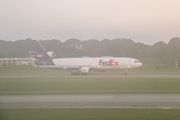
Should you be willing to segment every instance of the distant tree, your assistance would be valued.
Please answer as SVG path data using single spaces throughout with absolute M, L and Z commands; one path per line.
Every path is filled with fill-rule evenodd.
M 165 57 L 168 51 L 168 45 L 165 43 L 161 41 L 159 42 L 158 42 L 152 45 L 151 48 L 150 57 L 154 59 L 152 60 L 159 61 L 163 61 L 164 59 L 164 55 Z
M 179 59 L 180 61 L 180 38 L 176 37 L 175 37 L 171 39 L 168 44 L 169 50 L 168 48 L 169 52 L 169 57 L 171 60 L 175 59 Z
M 119 38 L 111 40 L 107 39 L 105 39 L 101 41 L 94 39 L 89 40 L 81 41 L 77 39 L 69 39 L 65 42 L 61 42 L 61 41 L 56 39 L 50 40 L 40 40 L 40 42 L 47 50 L 48 51 L 53 51 L 56 53 L 56 57 L 81 57 L 85 56 L 96 57 L 106 56 L 123 57 L 131 57 L 136 58 L 142 61 L 143 62 L 160 62 L 158 63 L 165 62 L 174 62 L 174 59 L 179 59 L 180 61 L 180 38 L 176 37 L 175 37 L 171 39 L 170 40 L 168 44 L 167 44 L 161 41 L 153 44 L 154 45 L 147 45 L 143 43 L 137 42 L 137 43 L 130 39 L 123 39 Z M 29 57 L 29 51 L 35 51 L 35 49 L 31 38 L 27 38 L 26 40 L 18 40 L 13 42 L 0 40 L 0 57 L 3 58 Z

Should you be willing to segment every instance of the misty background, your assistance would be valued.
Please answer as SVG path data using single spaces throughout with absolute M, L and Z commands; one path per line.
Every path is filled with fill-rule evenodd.
M 38 40 L 43 39 L 45 40 L 50 39 L 57 39 L 63 41 L 73 38 L 81 40 L 97 39 L 99 40 L 108 39 L 125 38 L 134 40 L 136 42 L 140 42 L 151 45 L 157 42 L 162 41 L 168 43 L 171 38 L 179 36 L 180 22 L 180 13 L 179 15 L 180 7 L 180 0 L 0 0 L 0 39 L 7 41 L 14 41 L 16 40 L 30 38 Z
M 119 57 L 131 57 L 139 59 L 139 60 L 145 64 L 146 63 L 166 63 L 173 64 L 175 63 L 175 59 L 179 59 L 180 61 L 180 38 L 176 37 L 175 37 L 171 39 L 170 39 L 168 43 L 162 42 L 164 41 L 157 42 L 152 45 L 148 45 L 143 43 L 137 42 L 132 41 L 134 40 L 128 39 L 122 39 L 120 38 L 111 40 L 107 39 L 106 39 L 99 41 L 95 39 L 91 39 L 89 40 L 83 41 L 76 39 L 68 39 L 67 41 L 63 42 L 59 40 L 55 39 L 51 40 L 40 40 L 41 44 L 48 50 L 46 51 L 53 51 L 56 53 L 56 57 L 59 58 L 68 58 L 88 56 L 91 57 L 102 57 L 102 56 L 106 57 L 110 56 Z M 33 42 L 31 38 L 27 38 L 26 40 L 9 41 L 0 40 L 0 58 L 20 58 L 29 57 L 29 51 L 34 51 L 36 50 L 33 44 Z
M 46 49 L 55 52 L 57 57 L 81 57 L 85 56 L 96 57 L 106 56 L 123 57 L 133 57 L 138 59 L 144 63 L 160 62 L 173 63 L 176 59 L 180 59 L 180 42 L 179 38 L 180 20 L 180 1 L 178 0 L 103 0 L 31 0 L 0 0 L 0 58 L 29 57 L 29 51 L 33 51 L 35 50 L 31 40 L 40 40 Z

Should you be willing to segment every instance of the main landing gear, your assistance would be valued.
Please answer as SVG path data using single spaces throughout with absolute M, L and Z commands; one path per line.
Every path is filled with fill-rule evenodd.
M 71 75 L 88 75 L 88 73 L 75 72 L 71 72 Z
M 80 75 L 80 72 L 76 71 L 74 71 L 70 73 L 72 74 L 70 75 Z

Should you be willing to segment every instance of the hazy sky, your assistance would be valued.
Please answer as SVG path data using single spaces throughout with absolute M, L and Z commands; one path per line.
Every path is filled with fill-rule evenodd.
M 0 0 L 0 39 L 14 41 L 14 40 L 30 38 L 39 40 L 40 39 L 58 39 L 62 41 L 72 38 L 76 38 L 81 40 L 96 39 L 100 40 L 105 39 L 125 38 L 129 38 L 137 42 L 142 42 L 148 44 L 152 44 L 156 42 L 161 41 L 167 42 L 173 37 L 180 37 L 180 0 Z

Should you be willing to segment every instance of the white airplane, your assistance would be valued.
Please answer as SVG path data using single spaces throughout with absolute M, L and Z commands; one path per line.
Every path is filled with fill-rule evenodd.
M 34 40 L 35 45 L 37 50 L 36 52 L 32 52 L 30 53 L 31 57 L 35 58 L 36 59 L 35 64 L 39 66 L 37 67 L 50 68 L 58 68 L 65 69 L 69 71 L 71 71 L 71 75 L 87 74 L 90 73 L 90 70 L 98 71 L 99 72 L 104 72 L 105 70 L 112 69 L 120 70 L 118 69 L 125 70 L 125 74 L 127 74 L 127 71 L 130 69 L 136 68 L 142 66 L 142 63 L 138 60 L 133 58 L 119 57 L 98 58 L 57 58 L 53 59 L 51 58 L 55 57 L 55 53 L 53 51 L 47 52 L 46 50 L 38 41 Z

